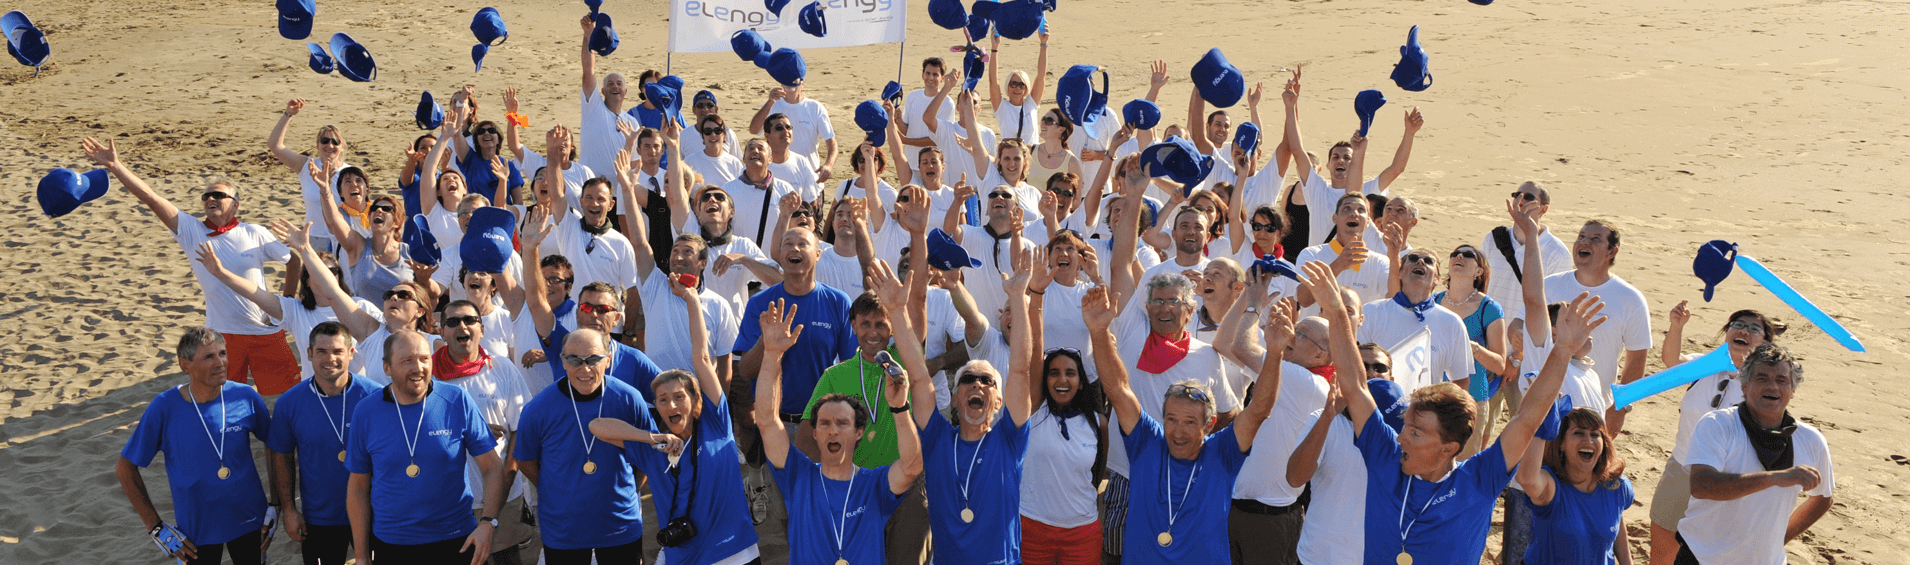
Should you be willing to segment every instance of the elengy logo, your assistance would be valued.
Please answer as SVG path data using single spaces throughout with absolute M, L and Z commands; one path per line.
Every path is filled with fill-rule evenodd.
M 782 21 L 777 15 L 762 9 L 762 3 L 745 0 L 734 2 L 727 0 L 716 1 L 708 0 L 690 0 L 684 4 L 684 12 L 691 17 L 705 17 L 732 23 L 746 24 L 753 27 L 778 24 Z M 893 10 L 895 0 L 828 0 L 820 2 L 824 9 L 851 10 L 862 13 Z

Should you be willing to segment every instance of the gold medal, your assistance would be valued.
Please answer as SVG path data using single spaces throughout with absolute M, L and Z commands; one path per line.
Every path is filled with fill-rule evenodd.
M 972 522 L 974 518 L 974 514 L 972 510 L 968 508 L 964 508 L 959 515 L 964 523 L 968 523 Z
M 230 469 L 225 466 L 221 466 L 217 472 L 217 477 L 222 480 L 227 479 L 230 475 Z
M 585 474 L 594 474 L 597 469 L 597 464 L 593 461 L 587 461 L 583 464 L 582 469 Z
M 1399 565 L 1412 565 L 1413 559 L 1409 554 L 1403 551 L 1396 556 L 1396 563 Z
M 407 466 L 406 471 L 407 476 L 414 478 L 418 476 L 420 472 L 420 468 L 415 463 Z
M 1172 543 L 1173 539 L 1172 535 L 1167 532 L 1162 532 L 1157 537 L 1158 544 L 1162 547 L 1167 547 Z
M 339 462 L 344 462 L 346 458 L 346 450 L 341 450 L 338 454 L 337 458 Z
M 849 562 L 845 559 L 839 558 L 835 563 L 835 565 L 848 565 Z

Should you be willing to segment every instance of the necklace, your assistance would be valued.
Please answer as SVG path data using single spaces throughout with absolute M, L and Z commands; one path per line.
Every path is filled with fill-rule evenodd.
M 1181 500 L 1179 513 L 1175 509 L 1176 504 L 1173 499 L 1170 482 L 1171 468 L 1168 460 L 1173 457 L 1169 454 L 1163 461 L 1162 466 L 1163 486 L 1167 499 L 1167 514 L 1168 530 L 1161 532 L 1157 537 L 1158 544 L 1162 547 L 1168 547 L 1173 541 L 1171 530 L 1180 513 L 1184 512 L 1187 499 L 1191 496 L 1191 487 L 1197 475 L 1200 465 L 1198 454 L 1194 465 L 1190 472 Z
M 224 440 L 225 436 L 224 429 L 227 418 L 227 410 L 223 398 L 223 387 L 221 385 L 218 397 L 221 409 L 221 425 L 222 429 L 215 442 L 209 426 L 205 423 L 203 410 L 199 408 L 198 403 L 192 395 L 186 385 L 181 385 L 180 389 L 199 415 L 199 420 L 208 435 L 208 440 L 213 446 L 221 464 L 217 472 L 217 477 L 223 481 L 230 476 L 230 470 L 224 463 Z
M 428 402 L 428 391 L 420 403 L 420 416 L 413 432 L 405 436 L 410 462 L 405 471 L 408 477 L 416 478 L 420 473 L 420 468 L 415 462 L 415 448 L 417 440 L 422 437 L 421 429 Z M 404 433 L 402 426 L 402 411 L 394 396 L 394 409 L 398 414 L 400 432 Z
M 853 493 L 853 485 L 856 473 L 852 470 L 845 493 L 841 517 L 830 522 L 835 543 L 835 548 L 839 558 L 834 565 L 848 565 L 848 561 L 843 557 L 844 547 L 844 540 L 847 528 L 848 514 L 848 506 Z M 818 476 L 823 488 L 823 494 L 827 496 L 827 483 L 826 478 L 818 469 Z
M 1413 476 L 1407 476 L 1406 496 L 1402 498 L 1399 522 L 1401 530 L 1401 551 L 1396 558 L 1396 564 L 1401 565 L 1412 565 L 1414 559 L 1405 549 L 1406 542 L 1411 529 L 1437 499 L 1438 485 L 1443 484 L 1444 479 L 1435 484 L 1434 496 L 1430 497 L 1426 504 L 1422 505 L 1422 511 L 1416 514 L 1414 520 L 1408 523 L 1404 518 L 1412 487 Z M 1449 478 L 1452 471 L 1448 471 Z
M 341 448 L 337 456 L 338 460 L 342 463 L 346 457 L 345 440 L 345 428 L 348 424 L 349 406 L 349 397 L 344 394 L 349 390 L 350 382 L 347 383 L 346 388 L 341 388 L 339 395 L 341 399 L 341 416 L 336 422 L 332 419 L 324 400 L 325 396 L 315 378 L 311 383 L 312 390 L 319 395 L 318 402 L 322 410 L 327 417 L 329 425 L 328 429 L 332 430 L 339 441 Z
M 962 481 L 960 489 L 963 503 L 963 507 L 960 513 L 960 517 L 964 523 L 973 522 L 975 515 L 970 506 L 970 486 L 973 476 L 974 468 L 987 438 L 987 432 L 984 430 L 982 437 L 978 440 L 968 465 L 966 475 Z M 951 445 L 952 456 L 958 454 L 957 447 L 961 442 L 959 425 L 954 433 L 955 437 Z M 958 459 L 958 455 L 951 457 L 951 461 Z
M 588 475 L 596 472 L 598 465 L 589 459 L 594 447 L 595 436 L 585 432 L 577 406 L 576 396 L 578 392 L 572 386 L 569 397 L 580 435 L 581 440 L 584 445 L 585 457 L 586 461 L 582 466 L 583 472 Z M 598 411 L 597 418 L 602 418 L 603 407 L 605 403 L 600 401 L 597 406 Z
M 873 405 L 872 399 L 875 397 L 869 397 L 865 371 L 867 362 L 858 355 L 856 359 L 858 371 L 858 380 L 861 390 L 864 404 Z M 874 441 L 876 434 L 875 429 L 881 426 L 871 426 L 865 433 L 864 441 Z M 877 397 L 885 395 L 882 390 L 883 384 L 879 379 L 876 390 Z

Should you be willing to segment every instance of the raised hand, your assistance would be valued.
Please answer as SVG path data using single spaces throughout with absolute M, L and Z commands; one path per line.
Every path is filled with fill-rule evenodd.
M 331 178 L 330 171 L 325 170 L 330 167 L 322 168 L 319 164 L 319 159 L 307 160 L 306 168 L 315 185 L 319 187 L 321 194 L 329 195 L 331 192 L 330 182 Z
M 1331 267 L 1321 261 L 1311 261 L 1302 266 L 1302 276 L 1300 282 L 1309 292 L 1321 307 L 1323 311 L 1339 312 L 1345 310 L 1346 306 L 1342 298 L 1339 285 Z
M 288 102 L 283 112 L 284 115 L 288 117 L 295 116 L 304 108 L 306 101 L 302 99 L 293 99 Z
M 1247 100 L 1250 108 L 1257 107 L 1260 103 L 1264 86 L 1264 82 L 1256 82 L 1249 91 Z
M 414 145 L 406 144 L 403 149 L 407 165 L 414 165 L 421 164 L 428 155 L 428 151 L 422 151 L 416 150 Z
M 1047 261 L 1045 251 L 1038 246 L 1027 246 L 1013 245 L 1012 257 L 1011 262 L 1015 271 L 1008 279 L 1003 282 L 1003 289 L 1010 300 L 1023 299 L 1023 294 L 1028 290 L 1035 271 L 1038 268 L 1045 272 Z
M 1120 162 L 1118 172 L 1120 180 L 1119 194 L 1129 197 L 1130 206 L 1145 206 L 1143 202 L 1139 200 L 1146 189 L 1149 179 L 1144 171 L 1139 158 L 1135 155 L 1124 158 Z
M 503 103 L 506 112 L 514 114 L 518 112 L 519 106 L 517 96 L 517 89 L 514 87 L 508 87 L 504 90 L 503 97 Z
M 1407 228 L 1400 224 L 1392 222 L 1385 222 L 1378 225 L 1382 240 L 1389 250 L 1395 253 L 1403 253 L 1406 248 L 1407 234 Z
M 1301 73 L 1301 65 L 1296 65 L 1292 70 L 1291 75 L 1284 88 L 1282 94 L 1282 100 L 1287 109 L 1291 110 L 1297 107 L 1297 102 L 1300 95 L 1301 85 L 1300 81 Z
M 1169 82 L 1168 67 L 1164 60 L 1155 60 L 1150 65 L 1150 80 L 1149 85 L 1150 91 L 1157 92 Z
M 580 20 L 580 26 L 583 32 L 587 35 L 595 31 L 595 23 L 591 15 L 585 15 Z
M 1038 201 L 1038 209 L 1044 218 L 1058 218 L 1057 214 L 1058 204 L 1057 200 L 1053 192 L 1049 191 L 1043 191 Z
M 630 122 L 619 120 L 616 125 L 618 132 L 627 139 L 637 134 L 637 126 L 633 125 Z
M 545 206 L 539 206 L 532 210 L 527 227 L 521 235 L 521 244 L 526 249 L 537 249 L 554 228 L 555 222 Z
M 1364 135 L 1360 135 L 1357 130 L 1349 137 L 1349 143 L 1350 147 L 1355 154 L 1362 154 L 1366 149 L 1368 140 Z
M 224 270 L 221 261 L 217 256 L 210 242 L 206 242 L 199 245 L 196 251 L 196 258 L 205 268 L 207 272 L 218 272 Z
M 490 164 L 490 170 L 495 178 L 501 183 L 505 183 L 508 179 L 508 168 L 500 155 L 492 157 Z
M 555 160 L 559 155 L 568 154 L 565 149 L 568 130 L 564 126 L 560 125 L 547 130 L 545 138 L 546 155 Z
M 891 216 L 902 228 L 912 234 L 926 232 L 929 226 L 929 211 L 926 193 L 918 190 L 914 195 L 905 200 L 898 198 L 895 204 L 895 211 Z M 909 194 L 905 191 L 900 194 Z
M 1405 112 L 1404 118 L 1405 124 L 1405 135 L 1410 136 L 1415 134 L 1424 124 L 1424 120 L 1418 108 L 1415 106 Z
M 781 99 L 785 97 L 785 91 L 783 87 L 778 86 L 773 88 L 768 91 L 768 101 L 773 102 Z
M 1098 250 L 1089 246 L 1085 248 L 1079 248 L 1078 255 L 1080 263 L 1078 270 L 1086 276 L 1097 286 L 1104 286 L 1099 269 L 1100 259 Z
M 955 205 L 962 205 L 970 199 L 977 196 L 978 192 L 976 188 L 967 183 L 966 173 L 962 173 L 958 182 L 953 188 Z
M 632 161 L 632 157 L 629 150 L 625 149 L 619 149 L 613 161 L 613 166 L 617 175 L 631 170 Z
M 1531 241 L 1538 235 L 1539 225 L 1534 217 L 1538 212 L 1541 205 L 1537 200 L 1528 201 L 1518 198 L 1508 198 L 1507 203 L 1507 210 L 1513 221 L 1515 226 L 1526 241 Z
M 1604 306 L 1602 300 L 1586 292 L 1582 292 L 1564 308 L 1560 309 L 1557 321 L 1553 328 L 1553 332 L 1557 347 L 1564 352 L 1577 352 L 1591 341 L 1593 331 L 1607 321 L 1607 317 L 1599 315 Z
M 1296 299 L 1290 297 L 1282 299 L 1276 303 L 1263 327 L 1267 351 L 1282 351 L 1289 344 L 1296 335 L 1295 326 L 1299 318 L 1297 311 L 1298 307 Z
M 1056 267 L 1055 263 L 1058 259 L 1059 254 L 1047 254 L 1046 248 L 1038 246 L 1034 249 L 1038 254 L 1031 262 L 1028 267 L 1031 271 L 1025 289 L 1043 292 L 1049 287 L 1053 279 L 1053 272 Z M 1015 265 L 1017 271 L 1022 268 L 1017 257 Z
M 115 142 L 110 137 L 104 144 L 93 138 L 89 137 L 82 140 L 82 148 L 84 153 L 103 167 L 111 167 L 119 163 Z
M 805 326 L 793 324 L 798 307 L 790 304 L 786 315 L 784 311 L 784 299 L 777 299 L 769 304 L 758 318 L 761 329 L 761 342 L 764 346 L 765 352 L 779 354 L 784 353 L 794 346 Z
M 1249 301 L 1248 306 L 1263 307 L 1273 300 L 1268 291 L 1271 281 L 1279 275 L 1268 272 L 1255 274 L 1250 273 L 1243 298 Z
M 302 227 L 282 219 L 276 219 L 266 228 L 276 237 L 289 248 L 295 251 L 300 251 L 309 248 L 309 232 L 312 224 L 308 222 L 304 223 Z
M 1689 300 L 1684 300 L 1672 308 L 1668 315 L 1668 322 L 1672 328 L 1682 328 L 1689 321 L 1691 314 L 1688 308 Z
M 865 281 L 865 285 L 872 291 L 876 292 L 877 296 L 884 304 L 894 308 L 907 303 L 908 297 L 907 285 L 897 276 L 885 260 L 877 260 L 871 267 Z
M 696 289 L 683 285 L 681 280 L 676 276 L 669 276 L 665 277 L 671 293 L 686 301 L 695 300 L 699 300 Z
M 1114 305 L 1112 305 L 1108 287 L 1104 286 L 1097 286 L 1089 290 L 1083 297 L 1081 306 L 1084 321 L 1090 330 L 1101 331 L 1107 331 L 1115 315 Z

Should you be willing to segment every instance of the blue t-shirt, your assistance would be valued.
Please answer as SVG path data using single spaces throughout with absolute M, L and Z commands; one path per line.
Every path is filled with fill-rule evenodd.
M 166 452 L 165 467 L 174 506 L 174 519 L 179 530 L 197 546 L 224 543 L 261 528 L 266 508 L 265 493 L 251 454 L 248 432 L 263 441 L 270 435 L 270 418 L 262 397 L 249 385 L 225 382 L 218 399 L 201 404 L 188 401 L 180 387 L 169 388 L 151 401 L 120 455 L 139 467 L 147 467 L 158 452 Z M 220 480 L 218 470 L 227 467 L 229 476 Z M 222 446 L 213 438 L 222 438 Z
M 902 496 L 891 491 L 888 475 L 889 465 L 870 469 L 858 468 L 850 481 L 837 481 L 824 477 L 820 465 L 810 460 L 798 450 L 790 448 L 783 469 L 772 468 L 772 475 L 784 497 L 789 519 L 786 535 L 790 549 L 789 563 L 793 565 L 828 565 L 845 558 L 850 564 L 865 563 L 873 564 L 886 562 L 885 524 L 899 506 Z
M 1481 303 L 1474 313 L 1462 318 L 1467 329 L 1468 336 L 1470 340 L 1483 346 L 1488 345 L 1485 332 L 1486 328 L 1496 321 L 1504 317 L 1504 311 L 1499 303 L 1483 293 L 1478 293 Z M 1468 385 L 1468 392 L 1475 401 L 1482 401 L 1488 398 L 1488 380 L 1490 375 L 1483 366 L 1475 359 L 1474 363 L 1475 367 Z M 1436 304 L 1442 301 L 1447 292 L 1442 291 L 1434 294 L 1432 299 Z
M 764 289 L 748 299 L 733 349 L 739 357 L 755 346 L 761 335 L 761 327 L 756 321 L 770 303 L 778 299 L 785 300 L 785 313 L 791 305 L 796 307 L 795 324 L 804 328 L 795 345 L 784 355 L 783 362 L 781 413 L 802 414 L 817 382 L 827 368 L 841 361 L 855 356 L 859 345 L 849 321 L 851 298 L 841 291 L 817 282 L 812 292 L 802 296 L 790 295 L 781 283 Z
M 934 539 L 961 541 L 936 546 L 937 562 L 1016 565 L 1020 563 L 1021 532 L 1019 515 L 1023 462 L 1028 440 L 1028 427 L 1015 425 L 1007 410 L 1001 410 L 997 421 L 980 441 L 969 441 L 958 438 L 959 429 L 946 420 L 941 411 L 935 411 L 920 435 L 923 452 L 926 490 Z M 973 522 L 961 521 L 961 512 L 965 507 L 973 512 Z
M 647 405 L 655 403 L 650 384 L 663 370 L 640 350 L 622 343 L 613 341 L 615 350 L 607 376 L 631 385 L 642 397 Z M 560 324 L 554 324 L 551 333 L 542 343 L 546 356 L 546 365 L 551 373 L 552 382 L 562 381 L 567 378 L 567 370 L 562 359 L 562 349 L 564 342 L 571 330 Z
M 1365 522 L 1365 563 L 1372 565 L 1392 565 L 1402 550 L 1401 533 L 1410 524 L 1404 546 L 1416 565 L 1474 565 L 1482 554 L 1495 503 L 1513 475 L 1505 466 L 1502 448 L 1499 441 L 1457 465 L 1440 483 L 1434 483 L 1402 474 L 1397 432 L 1382 422 L 1377 411 L 1364 424 L 1354 442 L 1361 452 L 1368 471 Z
M 421 185 L 422 181 L 422 167 L 419 167 L 419 171 L 415 172 L 408 178 L 400 180 L 399 187 L 408 215 L 422 215 Z M 402 227 L 408 232 L 409 228 L 408 223 Z M 435 187 L 432 198 L 436 198 Z
M 322 526 L 349 526 L 346 504 L 348 476 L 342 458 L 347 449 L 344 439 L 348 437 L 351 412 L 367 398 L 378 393 L 382 388 L 360 375 L 353 375 L 346 387 L 337 395 L 323 396 L 312 377 L 286 391 L 275 404 L 271 432 L 266 442 L 267 448 L 280 453 L 297 453 L 298 479 L 302 501 L 301 509 L 306 523 Z
M 1533 514 L 1531 542 L 1527 547 L 1524 562 L 1569 565 L 1613 565 L 1618 561 L 1611 551 L 1621 526 L 1622 512 L 1632 505 L 1635 493 L 1629 480 L 1622 476 L 1612 484 L 1601 485 L 1588 494 L 1559 479 L 1555 471 L 1546 466 L 1545 470 L 1556 480 L 1555 496 L 1549 504 L 1540 506 L 1526 502 Z
M 537 393 L 522 411 L 512 454 L 517 460 L 538 462 L 538 524 L 545 546 L 566 550 L 614 547 L 640 540 L 643 528 L 635 476 L 623 451 L 589 433 L 589 422 L 599 417 L 617 419 L 643 429 L 653 428 L 649 405 L 630 385 L 615 379 L 605 379 L 596 394 L 576 395 L 565 378 Z M 596 463 L 595 473 L 584 473 L 585 461 Z
M 683 453 L 673 471 L 668 455 L 648 444 L 626 441 L 623 453 L 650 478 L 650 489 L 659 519 L 664 523 L 687 512 L 698 533 L 687 545 L 662 548 L 665 562 L 672 563 L 714 563 L 743 551 L 758 543 L 744 489 L 740 466 L 734 463 L 737 451 L 727 402 L 712 402 L 705 397 L 692 439 L 684 438 L 696 450 Z
M 463 388 L 448 383 L 432 382 L 424 400 L 407 406 L 396 405 L 390 387 L 354 408 L 353 425 L 348 438 L 349 446 L 345 468 L 353 474 L 371 474 L 372 533 L 383 542 L 401 545 L 417 545 L 466 536 L 477 527 L 471 512 L 474 497 L 466 479 L 466 454 L 474 458 L 496 449 L 496 442 L 475 402 Z M 405 469 L 414 463 L 421 470 L 417 477 L 408 476 Z M 406 440 L 415 444 L 415 457 Z
M 508 195 L 508 202 L 497 199 L 496 188 L 497 177 L 492 173 L 490 161 L 479 159 L 475 146 L 464 158 L 457 160 L 458 167 L 465 179 L 468 193 L 485 195 L 491 201 L 493 206 L 516 203 L 515 190 L 525 184 L 517 162 L 503 154 L 498 155 L 505 161 L 508 172 L 507 190 L 511 191 Z
M 1228 517 L 1231 507 L 1234 482 L 1246 459 L 1231 425 L 1207 436 L 1197 460 L 1188 462 L 1170 456 L 1162 425 L 1143 412 L 1132 432 L 1123 437 L 1130 459 L 1129 506 L 1123 545 L 1123 562 L 1141 565 L 1157 565 L 1229 562 Z M 1157 538 L 1161 532 L 1171 532 L 1172 542 L 1163 548 Z M 1169 521 L 1170 501 L 1175 517 L 1170 527 Z

